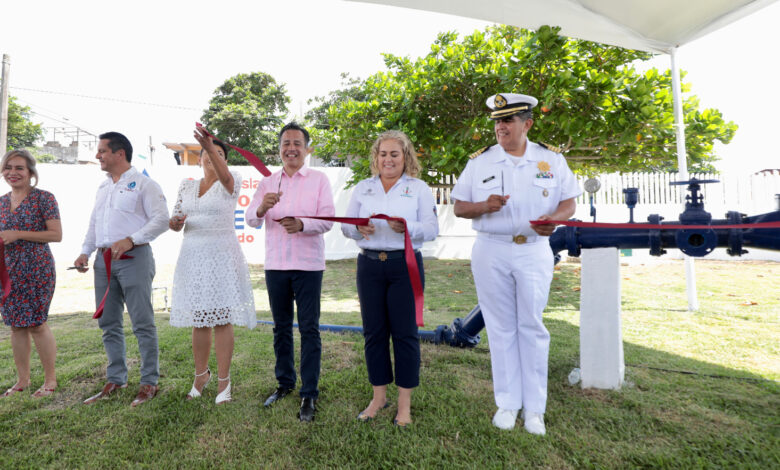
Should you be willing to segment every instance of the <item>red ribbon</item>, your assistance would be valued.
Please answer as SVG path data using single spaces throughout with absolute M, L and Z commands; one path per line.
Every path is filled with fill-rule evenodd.
M 404 234 L 405 258 L 410 279 L 414 295 L 415 303 L 416 320 L 417 326 L 423 327 L 423 312 L 424 298 L 422 284 L 416 259 L 412 243 L 408 231 L 405 219 L 397 217 L 391 217 L 383 214 L 379 214 L 371 217 L 372 218 L 402 222 L 404 226 Z M 266 177 L 271 176 L 271 173 L 257 156 L 248 151 L 225 142 L 223 142 L 239 153 Z M 368 225 L 371 218 L 359 218 L 314 216 L 292 216 L 290 217 L 316 219 L 363 226 Z M 215 138 L 200 123 L 196 123 L 196 127 L 200 128 L 206 135 Z M 278 222 L 281 218 L 275 220 Z
M 272 175 L 270 171 L 257 156 L 247 150 L 230 144 L 220 139 L 217 139 L 213 134 L 209 133 L 201 123 L 196 123 L 196 127 L 200 128 L 204 134 L 215 139 L 219 140 L 239 153 L 262 174 L 267 177 Z
M 5 248 L 4 243 L 0 239 L 0 282 L 2 285 L 2 290 L 3 292 L 2 299 L 0 299 L 0 305 L 4 304 L 6 298 L 10 295 L 11 287 L 11 283 L 10 279 L 5 262 Z
M 599 228 L 622 229 L 643 229 L 666 230 L 705 229 L 757 229 L 780 228 L 780 221 L 764 222 L 748 224 L 701 225 L 671 224 L 624 223 L 600 223 L 576 221 L 546 220 L 531 220 L 530 225 L 545 225 L 549 224 L 562 225 L 574 227 Z
M 419 269 L 405 219 L 400 217 L 391 217 L 384 214 L 376 214 L 368 218 L 337 217 L 319 216 L 290 216 L 297 218 L 308 218 L 350 224 L 358 226 L 365 226 L 369 224 L 371 219 L 380 219 L 390 221 L 397 221 L 403 223 L 404 227 L 404 247 L 406 264 L 414 296 L 415 305 L 416 323 L 419 327 L 424 326 L 423 315 L 424 296 L 421 278 L 419 273 Z M 274 219 L 278 222 L 280 219 Z
M 104 307 L 105 302 L 110 289 L 111 271 L 111 262 L 112 264 L 111 249 L 105 249 L 103 253 L 103 258 L 107 273 L 107 285 L 106 290 L 102 299 L 95 313 L 92 318 L 97 319 L 101 317 L 103 313 Z M 132 259 L 132 256 L 122 254 L 119 259 Z

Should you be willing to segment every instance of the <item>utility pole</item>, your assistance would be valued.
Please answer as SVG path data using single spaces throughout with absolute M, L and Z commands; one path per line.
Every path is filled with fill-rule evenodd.
M 149 149 L 150 159 L 149 163 L 151 167 L 153 164 L 153 157 L 155 149 L 152 142 L 152 136 L 149 136 Z
M 2 63 L 2 81 L 0 84 L 0 155 L 4 155 L 6 153 L 8 134 L 8 109 L 9 103 L 8 88 L 8 84 L 10 72 L 10 58 L 7 54 L 3 54 Z

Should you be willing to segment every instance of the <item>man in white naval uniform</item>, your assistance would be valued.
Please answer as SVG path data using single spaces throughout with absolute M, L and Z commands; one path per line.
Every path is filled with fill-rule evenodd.
M 525 429 L 532 434 L 545 435 L 544 416 L 546 406 L 548 357 L 550 336 L 542 321 L 542 313 L 546 306 L 555 261 L 547 238 L 555 228 L 555 224 L 529 225 L 531 220 L 566 220 L 575 213 L 575 199 L 582 191 L 562 155 L 527 139 L 527 133 L 533 124 L 532 109 L 539 101 L 528 95 L 503 93 L 492 96 L 486 100 L 493 120 L 497 144 L 474 154 L 459 178 L 452 192 L 455 216 L 472 219 L 472 227 L 479 233 L 472 252 L 472 269 L 479 302 L 485 321 L 490 346 L 495 401 L 498 409 L 493 419 L 494 426 L 508 430 L 514 427 L 518 412 L 522 408 Z

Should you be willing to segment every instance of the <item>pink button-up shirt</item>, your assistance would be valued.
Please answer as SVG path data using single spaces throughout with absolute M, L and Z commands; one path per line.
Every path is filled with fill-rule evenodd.
M 266 222 L 265 253 L 264 269 L 269 270 L 288 270 L 321 271 L 325 269 L 324 245 L 323 234 L 332 228 L 333 223 L 319 220 L 301 217 L 304 227 L 302 232 L 290 234 L 275 220 L 290 216 L 335 216 L 335 209 L 330 184 L 325 174 L 307 167 L 302 167 L 291 177 L 281 170 L 262 180 L 259 184 L 255 194 L 246 211 L 246 221 L 249 226 L 259 227 Z M 282 192 L 281 200 L 261 218 L 256 215 L 266 193 L 275 193 Z

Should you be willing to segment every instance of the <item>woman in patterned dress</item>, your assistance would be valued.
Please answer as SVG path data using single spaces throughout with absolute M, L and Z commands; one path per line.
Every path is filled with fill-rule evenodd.
M 55 286 L 55 269 L 54 262 L 48 243 L 61 241 L 62 235 L 60 218 L 56 200 L 51 193 L 35 188 L 38 182 L 38 175 L 32 155 L 27 150 L 10 150 L 1 160 L 2 175 L 11 188 L 11 192 L 0 197 L 0 237 L 5 249 L 5 262 L 11 283 L 11 293 L 0 306 L 4 323 L 11 328 L 11 342 L 18 381 L 1 396 L 6 397 L 22 391 L 31 386 L 30 373 L 31 337 L 34 342 L 44 370 L 44 383 L 32 396 L 41 397 L 52 395 L 57 386 L 55 367 L 56 345 L 54 337 L 47 323 L 48 312 Z M 33 176 L 36 184 L 31 184 Z
M 220 141 L 214 141 L 196 128 L 195 137 L 202 146 L 200 161 L 204 174 L 203 179 L 182 181 L 169 227 L 176 232 L 184 228 L 184 237 L 174 276 L 172 308 L 170 322 L 173 326 L 192 327 L 192 340 L 195 369 L 195 378 L 187 399 L 198 398 L 212 376 L 208 364 L 213 329 L 217 364 L 218 392 L 216 404 L 231 401 L 230 368 L 234 346 L 233 325 L 240 325 L 252 328 L 256 325 L 256 315 L 248 268 L 235 233 L 234 213 L 241 186 L 241 175 L 229 171 L 226 160 L 227 149 Z

